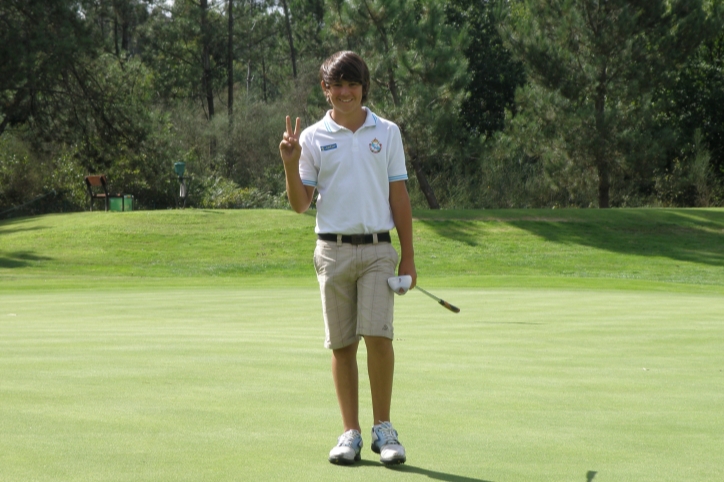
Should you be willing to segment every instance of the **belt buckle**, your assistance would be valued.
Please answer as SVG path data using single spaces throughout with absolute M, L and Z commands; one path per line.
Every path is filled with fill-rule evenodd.
M 365 244 L 365 235 L 363 234 L 356 234 L 354 235 L 350 235 L 350 244 L 355 245 Z

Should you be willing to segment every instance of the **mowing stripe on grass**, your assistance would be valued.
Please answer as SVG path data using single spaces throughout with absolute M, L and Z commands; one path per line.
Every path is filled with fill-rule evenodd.
M 596 471 L 595 481 L 721 480 L 723 474 L 719 444 L 724 425 L 719 415 L 724 404 L 723 297 L 697 294 L 539 289 L 437 289 L 436 293 L 462 307 L 456 316 L 415 291 L 396 299 L 397 364 L 393 419 L 408 450 L 408 465 L 392 471 L 380 466 L 369 449 L 369 428 L 364 429 L 363 465 L 348 469 L 330 465 L 325 458 L 341 429 L 329 368 L 329 352 L 322 348 L 323 330 L 317 289 L 151 288 L 134 291 L 94 290 L 0 295 L 0 465 L 3 481 L 52 480 L 168 480 L 389 480 L 538 481 L 585 480 L 588 472 Z M 363 427 L 372 420 L 361 348 L 361 412 Z

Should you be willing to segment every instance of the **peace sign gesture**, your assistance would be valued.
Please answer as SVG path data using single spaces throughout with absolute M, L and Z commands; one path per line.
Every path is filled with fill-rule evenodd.
M 301 133 L 301 119 L 297 117 L 295 126 L 292 132 L 291 116 L 286 116 L 286 130 L 283 134 L 283 138 L 279 145 L 280 155 L 285 165 L 290 164 L 298 164 L 301 154 L 301 147 L 299 143 L 299 136 Z

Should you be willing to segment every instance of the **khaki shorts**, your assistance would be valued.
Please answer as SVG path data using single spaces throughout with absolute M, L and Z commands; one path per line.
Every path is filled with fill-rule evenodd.
M 382 242 L 375 244 L 355 245 L 330 241 L 317 240 L 314 256 L 314 262 L 320 287 L 325 325 L 325 347 L 332 349 L 342 348 L 356 342 L 363 336 L 378 336 L 393 339 L 393 319 L 394 295 L 387 283 L 388 278 L 394 276 L 398 261 L 398 254 L 391 243 Z

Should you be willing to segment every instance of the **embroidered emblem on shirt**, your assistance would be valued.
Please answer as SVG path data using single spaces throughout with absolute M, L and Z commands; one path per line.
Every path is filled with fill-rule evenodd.
M 321 151 L 327 151 L 338 148 L 336 143 L 334 144 L 332 144 L 324 146 L 321 147 Z
M 369 145 L 370 151 L 376 154 L 380 152 L 382 148 L 382 144 L 375 138 Z

